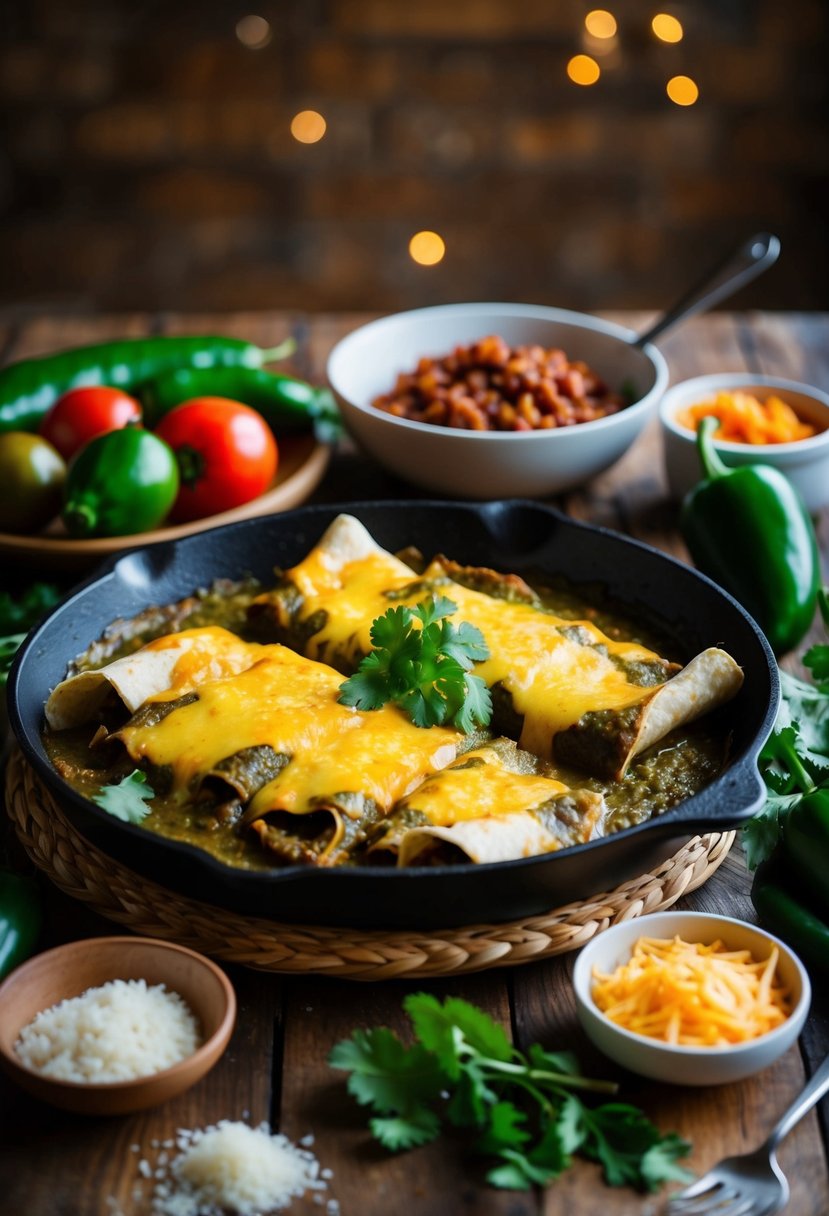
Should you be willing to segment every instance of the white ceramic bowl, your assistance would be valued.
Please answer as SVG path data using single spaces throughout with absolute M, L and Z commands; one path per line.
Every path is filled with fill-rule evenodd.
M 472 499 L 549 496 L 585 482 L 618 460 L 638 436 L 664 392 L 669 375 L 662 355 L 650 344 L 640 351 L 631 344 L 636 335 L 619 325 L 571 311 L 521 304 L 478 303 L 437 306 L 391 315 L 358 328 L 337 344 L 328 361 L 328 378 L 350 433 L 367 452 L 399 477 L 445 496 Z M 400 419 L 372 406 L 372 400 L 393 388 L 398 373 L 414 370 L 420 356 L 443 357 L 460 344 L 469 344 L 490 334 L 500 335 L 510 346 L 529 343 L 562 348 L 571 360 L 583 360 L 616 391 L 629 382 L 637 393 L 636 403 L 606 418 L 558 429 L 523 432 L 468 431 Z
M 714 1085 L 736 1081 L 764 1069 L 781 1056 L 796 1040 L 806 1019 L 811 999 L 811 985 L 804 966 L 787 945 L 760 928 L 741 921 L 711 914 L 668 911 L 618 923 L 589 941 L 577 957 L 573 977 L 579 1019 L 590 1040 L 607 1056 L 633 1072 L 665 1082 L 691 1086 Z M 640 936 L 671 938 L 678 934 L 684 941 L 709 943 L 720 938 L 728 948 L 750 950 L 756 960 L 767 958 L 775 944 L 779 950 L 778 974 L 792 993 L 793 1005 L 791 1014 L 783 1024 L 768 1033 L 745 1043 L 720 1047 L 675 1046 L 628 1031 L 613 1023 L 597 1007 L 591 995 L 594 966 L 605 973 L 628 961 L 634 944 Z
M 695 433 L 676 422 L 677 414 L 686 408 L 709 399 L 719 391 L 746 391 L 762 401 L 775 394 L 790 404 L 800 417 L 818 428 L 818 433 L 809 439 L 783 444 L 752 445 L 716 440 L 713 446 L 725 463 L 734 466 L 760 462 L 772 465 L 784 473 L 799 490 L 808 509 L 814 513 L 829 504 L 829 394 L 799 382 L 764 376 L 733 373 L 701 376 L 673 385 L 665 395 L 659 408 L 663 437 L 665 466 L 671 496 L 679 500 L 702 478 Z

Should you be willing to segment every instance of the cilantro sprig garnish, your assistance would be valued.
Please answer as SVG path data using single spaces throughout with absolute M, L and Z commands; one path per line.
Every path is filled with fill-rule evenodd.
M 677 1162 L 691 1147 L 674 1133 L 663 1136 L 638 1108 L 617 1101 L 589 1107 L 575 1091 L 613 1094 L 616 1084 L 582 1077 L 572 1054 L 549 1052 L 534 1043 L 525 1055 L 511 1044 L 502 1028 L 478 1007 L 451 996 L 442 1003 L 427 993 L 417 993 L 403 1000 L 414 1034 L 414 1044 L 406 1047 L 389 1028 L 361 1029 L 334 1047 L 328 1058 L 332 1067 L 349 1071 L 348 1088 L 357 1101 L 374 1112 L 369 1124 L 373 1135 L 392 1152 L 428 1143 L 440 1134 L 444 1121 L 454 1127 L 474 1130 L 476 1150 L 496 1160 L 485 1177 L 492 1186 L 519 1189 L 552 1183 L 569 1165 L 574 1152 L 601 1163 L 607 1183 L 652 1191 L 666 1180 L 687 1180 L 690 1176 Z
M 413 607 L 403 606 L 393 607 L 373 622 L 370 633 L 373 650 L 362 659 L 355 673 L 340 686 L 339 702 L 363 710 L 375 710 L 388 703 L 397 704 L 419 728 L 451 723 L 466 733 L 489 723 L 492 710 L 490 691 L 482 679 L 469 673 L 473 664 L 489 658 L 489 651 L 481 631 L 466 621 L 456 625 L 448 619 L 458 608 L 448 597 L 436 596 L 420 602 Z
M 136 824 L 141 822 L 151 810 L 146 802 L 154 796 L 154 790 L 149 786 L 145 773 L 136 769 L 119 782 L 106 785 L 98 792 L 92 795 L 92 800 L 105 811 L 123 822 Z
M 754 869 L 770 857 L 779 839 L 784 818 L 802 798 L 818 789 L 829 789 L 829 644 L 815 644 L 804 654 L 802 663 L 812 672 L 813 682 L 796 677 L 784 671 L 780 672 L 782 698 L 774 731 L 760 752 L 759 767 L 767 788 L 766 800 L 762 808 L 743 828 L 742 837 L 749 869 Z M 823 587 L 818 595 L 818 603 L 825 628 L 829 631 L 829 588 Z
M 0 690 L 5 684 L 15 655 L 26 636 L 27 631 L 34 625 L 56 604 L 60 594 L 56 586 L 43 582 L 34 582 L 16 599 L 7 591 L 0 592 Z

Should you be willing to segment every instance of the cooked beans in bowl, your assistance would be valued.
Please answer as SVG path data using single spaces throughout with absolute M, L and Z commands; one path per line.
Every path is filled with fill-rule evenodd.
M 372 404 L 387 413 L 413 421 L 466 430 L 522 431 L 557 428 L 590 421 L 618 412 L 627 404 L 621 394 L 613 392 L 584 361 L 570 361 L 563 350 L 534 344 L 510 347 L 503 338 L 491 334 L 467 346 L 458 345 L 451 353 L 440 358 L 422 357 L 413 372 L 399 374 L 393 390 L 374 399 Z

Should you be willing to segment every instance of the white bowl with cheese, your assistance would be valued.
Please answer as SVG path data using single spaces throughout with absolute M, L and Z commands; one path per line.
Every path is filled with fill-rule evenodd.
M 787 945 L 758 927 L 739 920 L 707 913 L 668 911 L 621 922 L 599 934 L 584 947 L 576 959 L 573 978 L 579 1020 L 588 1037 L 604 1054 L 632 1072 L 664 1082 L 695 1087 L 735 1082 L 768 1067 L 796 1042 L 807 1016 L 811 998 L 810 980 L 802 963 Z M 783 1022 L 767 1032 L 744 1041 L 722 1045 L 691 1046 L 675 1044 L 627 1028 L 605 1015 L 594 998 L 595 973 L 609 974 L 629 961 L 636 942 L 642 937 L 662 939 L 680 938 L 685 942 L 709 945 L 719 939 L 727 950 L 747 950 L 758 963 L 768 960 L 775 947 L 779 954 L 775 973 L 790 996 L 790 1011 Z

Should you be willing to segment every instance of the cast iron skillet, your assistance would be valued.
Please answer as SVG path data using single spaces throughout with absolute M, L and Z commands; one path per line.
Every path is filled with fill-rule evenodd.
M 22 750 L 79 831 L 93 844 L 137 872 L 176 892 L 240 912 L 288 921 L 384 928 L 428 928 L 518 919 L 600 893 L 650 869 L 695 833 L 733 828 L 757 809 L 764 790 L 756 768 L 757 753 L 772 728 L 779 698 L 778 670 L 764 636 L 738 603 L 703 576 L 655 550 L 604 529 L 576 522 L 546 506 L 518 500 L 479 505 L 418 501 L 382 502 L 310 507 L 214 529 L 174 542 L 144 547 L 113 558 L 62 601 L 24 643 L 9 678 L 10 719 Z M 709 644 L 721 645 L 743 666 L 746 681 L 737 697 L 719 711 L 723 731 L 733 732 L 732 761 L 710 786 L 655 819 L 599 840 L 543 856 L 481 866 L 470 863 L 443 868 L 383 869 L 317 869 L 310 867 L 250 873 L 231 868 L 190 845 L 169 841 L 135 826 L 120 823 L 70 788 L 51 767 L 40 739 L 44 702 L 72 660 L 117 617 L 130 617 L 150 605 L 175 601 L 218 578 L 253 574 L 268 583 L 274 566 L 290 566 L 302 558 L 341 509 L 358 516 L 382 545 L 392 551 L 414 544 L 429 556 L 440 551 L 461 562 L 521 573 L 562 573 L 576 583 L 600 584 L 638 619 L 656 622 L 675 640 L 679 657 L 686 660 Z

